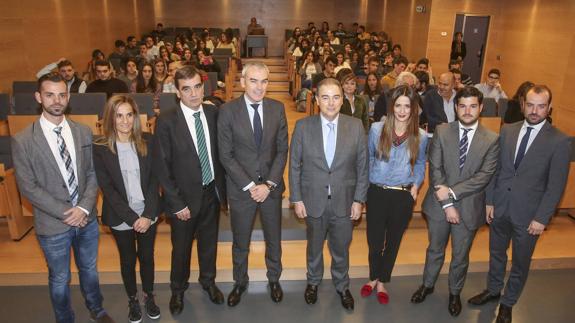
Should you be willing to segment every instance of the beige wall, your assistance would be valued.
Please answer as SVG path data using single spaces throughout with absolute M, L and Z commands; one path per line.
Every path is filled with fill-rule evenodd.
M 570 0 L 545 1 L 539 0 L 503 0 L 434 0 L 430 18 L 427 46 L 427 54 L 434 66 L 434 74 L 446 71 L 448 61 L 456 13 L 491 15 L 490 29 L 487 43 L 484 70 L 495 67 L 502 70 L 502 85 L 510 97 L 524 80 L 529 80 L 538 83 L 544 83 L 552 88 L 554 96 L 554 116 L 555 124 L 568 133 L 575 136 L 575 99 L 571 93 L 575 79 L 575 37 L 572 32 L 575 28 L 575 3 Z M 447 32 L 447 36 L 440 36 L 443 31 Z
M 98 48 L 107 53 L 112 52 L 114 41 L 119 38 L 124 39 L 131 34 L 137 35 L 154 27 L 152 1 L 144 0 L 28 0 L 0 1 L 0 76 L 0 92 L 10 92 L 12 80 L 33 80 L 37 71 L 43 66 L 64 56 L 74 63 L 77 70 L 84 70 L 93 49 Z

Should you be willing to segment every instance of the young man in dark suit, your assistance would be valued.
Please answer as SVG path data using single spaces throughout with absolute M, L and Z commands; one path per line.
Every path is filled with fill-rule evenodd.
M 249 247 L 254 220 L 257 210 L 260 212 L 266 247 L 265 258 L 271 298 L 275 302 L 280 302 L 284 296 L 279 281 L 282 269 L 281 258 L 281 208 L 282 194 L 285 188 L 283 178 L 283 174 L 287 159 L 288 143 L 287 121 L 283 104 L 278 101 L 265 97 L 269 74 L 267 66 L 260 62 L 247 62 L 242 71 L 241 84 L 245 91 L 243 95 L 221 106 L 218 121 L 218 137 L 220 160 L 226 171 L 227 184 L 233 237 L 233 245 L 232 250 L 234 287 L 228 297 L 228 306 L 235 306 L 240 302 L 241 294 L 246 290 L 249 279 L 247 272 Z
M 527 279 L 532 255 L 538 239 L 550 221 L 562 196 L 568 176 L 570 157 L 570 142 L 568 137 L 550 124 L 547 120 L 551 106 L 552 91 L 546 85 L 536 85 L 527 92 L 524 104 L 524 121 L 502 126 L 500 134 L 500 150 L 499 162 L 496 173 L 487 191 L 487 221 L 490 225 L 490 259 L 486 290 L 470 299 L 469 304 L 482 305 L 490 301 L 499 299 L 499 310 L 496 322 L 501 323 L 512 322 L 512 308 L 518 300 Z M 513 247 L 511 272 L 507 283 L 504 282 L 507 260 L 507 252 L 511 242 Z
M 223 295 L 215 284 L 218 225 L 220 205 L 225 203 L 225 187 L 223 170 L 219 162 L 216 129 L 217 110 L 215 106 L 203 103 L 204 84 L 199 71 L 193 67 L 187 66 L 175 72 L 174 82 L 177 88 L 177 95 L 180 99 L 178 105 L 167 110 L 158 118 L 153 155 L 153 166 L 162 187 L 167 208 L 166 212 L 171 218 L 172 259 L 171 264 L 170 285 L 172 292 L 170 303 L 170 312 L 175 315 L 183 311 L 183 295 L 189 284 L 191 252 L 192 242 L 197 237 L 198 258 L 200 267 L 199 281 L 213 303 L 218 304 L 223 303 Z

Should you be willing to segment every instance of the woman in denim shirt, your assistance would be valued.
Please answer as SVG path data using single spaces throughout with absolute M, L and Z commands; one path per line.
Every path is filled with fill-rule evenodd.
M 417 92 L 408 86 L 404 85 L 395 88 L 392 94 L 386 120 L 374 123 L 370 129 L 368 145 L 369 151 L 369 175 L 370 185 L 367 198 L 367 233 L 369 252 L 370 281 L 361 288 L 361 295 L 367 298 L 376 288 L 378 302 L 385 305 L 390 301 L 384 284 L 390 281 L 392 271 L 403 234 L 412 216 L 413 207 L 416 200 L 419 188 L 424 178 L 425 168 L 427 137 L 424 131 L 418 127 L 419 98 Z

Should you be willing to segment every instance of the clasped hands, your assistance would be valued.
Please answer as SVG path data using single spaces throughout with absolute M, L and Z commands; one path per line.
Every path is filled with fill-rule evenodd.
M 452 204 L 451 206 L 444 208 L 446 219 L 447 222 L 453 224 L 459 224 L 461 220 L 460 219 L 459 211 Z M 450 193 L 449 187 L 442 185 L 435 185 L 435 196 L 438 201 L 444 201 L 450 199 L 449 193 Z
M 351 208 L 351 210 L 350 219 L 354 221 L 359 219 L 361 216 L 363 206 L 361 203 L 357 202 L 353 202 Z M 294 202 L 294 212 L 298 218 L 302 219 L 307 217 L 307 214 L 305 206 L 302 200 L 297 202 Z
M 258 184 L 260 185 L 255 185 L 250 188 L 249 191 L 252 199 L 257 202 L 260 203 L 264 202 L 270 193 L 270 190 L 266 184 Z

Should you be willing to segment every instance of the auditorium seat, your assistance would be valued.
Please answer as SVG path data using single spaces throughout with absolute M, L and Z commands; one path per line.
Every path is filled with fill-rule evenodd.
M 154 99 L 153 97 L 154 95 L 150 93 L 129 93 L 127 95 L 134 99 L 135 103 L 137 104 L 138 108 L 140 114 L 144 114 L 151 118 L 155 115 L 155 113 L 153 107 Z
M 0 120 L 6 120 L 7 116 L 10 112 L 10 98 L 9 94 L 5 93 L 0 93 Z
M 34 93 L 16 93 L 13 95 L 14 99 L 14 114 L 19 115 L 39 115 L 41 111 L 40 104 L 36 100 Z
M 105 93 L 71 93 L 69 100 L 69 108 L 68 113 L 75 115 L 98 115 L 100 119 L 102 119 L 105 106 L 107 98 Z
M 213 55 L 215 57 L 226 57 L 224 58 L 232 57 L 232 49 L 230 48 L 214 48 Z
M 479 120 L 480 124 L 485 127 L 499 134 L 501 126 L 501 122 L 502 120 L 498 117 L 480 117 Z
M 498 103 L 498 116 L 502 119 L 504 119 L 506 112 L 508 108 L 508 99 L 502 98 L 500 98 L 497 103 Z
M 217 90 L 218 74 L 217 72 L 209 72 L 207 73 L 208 77 L 208 81 L 204 83 L 204 95 L 206 96 L 210 96 L 214 93 L 213 92 Z
M 13 95 L 17 93 L 33 93 L 37 91 L 38 85 L 37 81 L 13 81 L 12 92 Z
M 159 105 L 160 111 L 174 107 L 177 107 L 178 103 L 177 96 L 175 93 L 161 93 L 159 99 Z
M 481 113 L 481 117 L 496 117 L 497 115 L 497 102 L 492 98 L 484 98 L 483 101 L 483 109 Z

